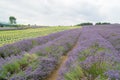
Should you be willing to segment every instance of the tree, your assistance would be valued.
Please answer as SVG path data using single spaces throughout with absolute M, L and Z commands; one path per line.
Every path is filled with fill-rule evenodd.
M 93 23 L 87 22 L 86 23 L 82 23 L 75 25 L 78 26 L 82 26 L 93 25 Z
M 106 22 L 102 22 L 104 23 L 100 22 L 98 22 L 94 25 L 108 25 L 112 23 Z
M 10 23 L 12 24 L 16 24 L 16 18 L 14 16 L 10 16 L 9 19 Z
M 102 25 L 102 23 L 100 22 L 98 22 L 94 25 Z

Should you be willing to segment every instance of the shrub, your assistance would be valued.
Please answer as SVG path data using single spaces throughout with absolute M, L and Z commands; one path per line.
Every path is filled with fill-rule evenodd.
M 5 79 L 6 78 L 8 73 L 10 73 L 9 76 L 10 76 L 17 73 L 21 71 L 21 70 L 24 71 L 26 67 L 30 64 L 35 60 L 37 59 L 37 56 L 34 54 L 29 54 L 28 53 L 24 54 L 24 56 L 20 59 L 12 60 L 3 65 L 1 70 L 0 71 L 0 79 Z
M 90 22 L 86 23 L 83 23 L 75 25 L 78 26 L 84 26 L 89 25 L 93 25 L 93 23 L 88 23 Z
M 82 68 L 79 66 L 75 66 L 77 67 L 72 68 L 70 71 L 65 74 L 65 80 L 81 80 L 84 76 L 84 74 Z
M 107 25 L 111 23 L 105 22 L 102 23 L 100 22 L 99 22 L 94 25 Z

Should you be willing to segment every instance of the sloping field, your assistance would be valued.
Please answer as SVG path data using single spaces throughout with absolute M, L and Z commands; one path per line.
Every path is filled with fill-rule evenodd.
M 60 26 L 62 27 L 47 27 L 43 28 L 45 27 L 41 28 L 33 28 L 21 30 L 14 30 L 4 31 L 0 31 L 0 46 L 10 43 L 11 43 L 24 39 L 31 38 L 35 38 L 36 37 L 48 35 L 48 34 L 61 31 L 75 28 L 79 28 L 77 27 L 64 27 Z
M 15 43 L 6 45 L 2 47 L 0 47 L 0 80 L 120 80 L 120 29 L 120 25 L 107 25 L 105 26 L 95 26 L 85 27 L 81 29 L 73 29 L 51 34 L 43 37 L 34 38 L 20 41 Z

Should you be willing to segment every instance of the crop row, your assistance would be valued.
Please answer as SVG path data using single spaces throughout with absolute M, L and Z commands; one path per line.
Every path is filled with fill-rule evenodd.
M 119 27 L 115 27 L 115 32 L 112 27 L 107 26 L 104 30 L 104 26 L 103 25 L 103 29 L 98 27 L 92 28 L 91 27 L 85 28 L 82 31 L 77 44 L 79 45 L 68 55 L 68 59 L 64 65 L 60 70 L 59 72 L 59 76 L 58 80 L 108 80 L 106 79 L 115 80 L 119 80 L 120 78 L 120 70 L 119 72 L 120 61 L 119 56 L 120 58 L 119 52 L 120 44 L 118 39 L 120 39 L 120 36 L 118 35 L 120 31 L 119 31 L 120 29 Z M 118 44 L 116 44 L 113 43 L 117 43 L 113 41 L 117 41 Z M 108 33 L 106 31 L 110 30 L 108 31 L 112 31 Z M 112 42 L 110 38 L 114 39 Z M 114 35 L 110 34 L 113 33 L 114 33 Z M 113 36 L 116 35 L 116 38 Z M 113 44 L 115 45 L 113 47 L 112 43 Z M 103 34 L 106 32 L 107 34 Z M 102 36 L 100 35 L 101 33 L 102 35 Z M 106 37 L 108 37 L 109 34 L 109 38 Z M 116 46 L 116 45 L 117 45 L 117 49 Z M 118 32 L 116 32 L 117 30 Z M 106 38 L 104 38 L 105 36 Z
M 0 73 L 1 75 L 0 79 L 7 79 L 14 80 L 18 79 L 19 80 L 24 79 L 28 79 L 28 80 L 32 79 L 37 80 L 42 80 L 46 78 L 56 67 L 60 62 L 62 55 L 66 55 L 66 54 L 72 47 L 76 41 L 80 33 L 80 30 L 74 29 L 76 30 L 72 30 L 56 33 L 57 34 L 52 34 L 48 36 L 44 36 L 48 38 L 40 37 L 42 38 L 38 39 L 37 40 L 41 43 L 42 40 L 42 45 L 38 44 L 33 47 L 33 44 L 31 48 L 31 42 L 28 41 L 31 40 L 31 39 L 24 41 L 27 42 L 30 44 L 25 44 L 22 40 L 22 43 L 19 42 L 16 44 L 20 43 L 19 47 L 17 47 L 11 48 L 11 46 L 15 46 L 16 42 L 15 44 L 9 44 L 10 47 L 9 48 L 3 47 L 1 48 L 5 48 L 4 51 L 0 52 L 3 53 L 7 50 L 6 55 L 2 56 L 0 64 L 2 64 Z M 15 55 L 20 53 L 19 51 L 16 51 L 16 53 L 14 54 L 15 51 L 17 48 L 18 50 L 20 46 L 22 49 L 19 50 L 25 54 Z M 25 45 L 20 45 L 23 43 Z M 26 48 L 26 52 L 24 52 L 23 51 L 25 51 Z M 14 52 L 13 49 L 15 49 Z M 7 57 L 10 56 L 12 57 Z M 36 38 L 34 39 L 36 40 Z M 10 52 L 12 53 L 9 53 Z
M 47 35 L 51 33 L 60 31 L 69 29 L 73 28 L 77 28 L 75 27 L 47 27 L 45 28 L 38 28 L 32 29 L 18 30 L 3 31 L 0 31 L 0 46 L 2 46 L 6 44 L 15 42 L 23 39 L 32 38 L 36 37 L 43 36 Z
M 65 34 L 69 34 L 67 33 L 73 30 L 65 30 L 67 31 L 63 31 L 61 32 L 55 33 L 42 37 L 33 38 L 29 39 L 22 40 L 18 42 L 16 42 L 12 44 L 8 44 L 1 47 L 0 48 L 0 57 L 4 58 L 12 55 L 17 55 L 23 53 L 21 52 L 26 52 L 33 48 L 33 47 L 41 45 L 46 43 L 59 37 Z
M 0 78 L 1 80 L 5 79 L 14 80 L 47 80 L 47 79 L 51 73 L 52 74 L 59 64 L 61 63 L 62 57 L 67 56 L 67 60 L 65 62 L 59 70 L 59 74 L 58 75 L 57 80 L 120 80 L 120 53 L 119 55 L 120 49 L 120 35 L 119 37 L 120 31 L 120 27 L 113 25 L 109 25 L 111 26 L 101 26 L 87 27 L 80 29 L 75 29 L 61 32 L 52 34 L 47 36 L 29 39 L 17 42 L 13 44 L 6 45 L 2 47 L 0 47 Z

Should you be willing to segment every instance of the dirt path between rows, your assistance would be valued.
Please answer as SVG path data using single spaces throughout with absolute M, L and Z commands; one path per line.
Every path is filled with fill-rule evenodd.
M 48 78 L 47 80 L 57 80 L 59 74 L 58 73 L 60 69 L 62 66 L 62 64 L 63 66 L 66 61 L 68 57 L 69 56 L 62 56 L 61 58 L 61 62 L 57 67 L 51 74 Z
M 61 62 L 57 67 L 49 76 L 47 79 L 48 80 L 57 80 L 58 76 L 59 76 L 59 72 L 60 68 L 64 65 L 68 58 L 68 55 L 65 55 L 61 57 Z M 77 47 L 77 42 L 72 49 L 66 54 L 68 54 L 75 48 Z

